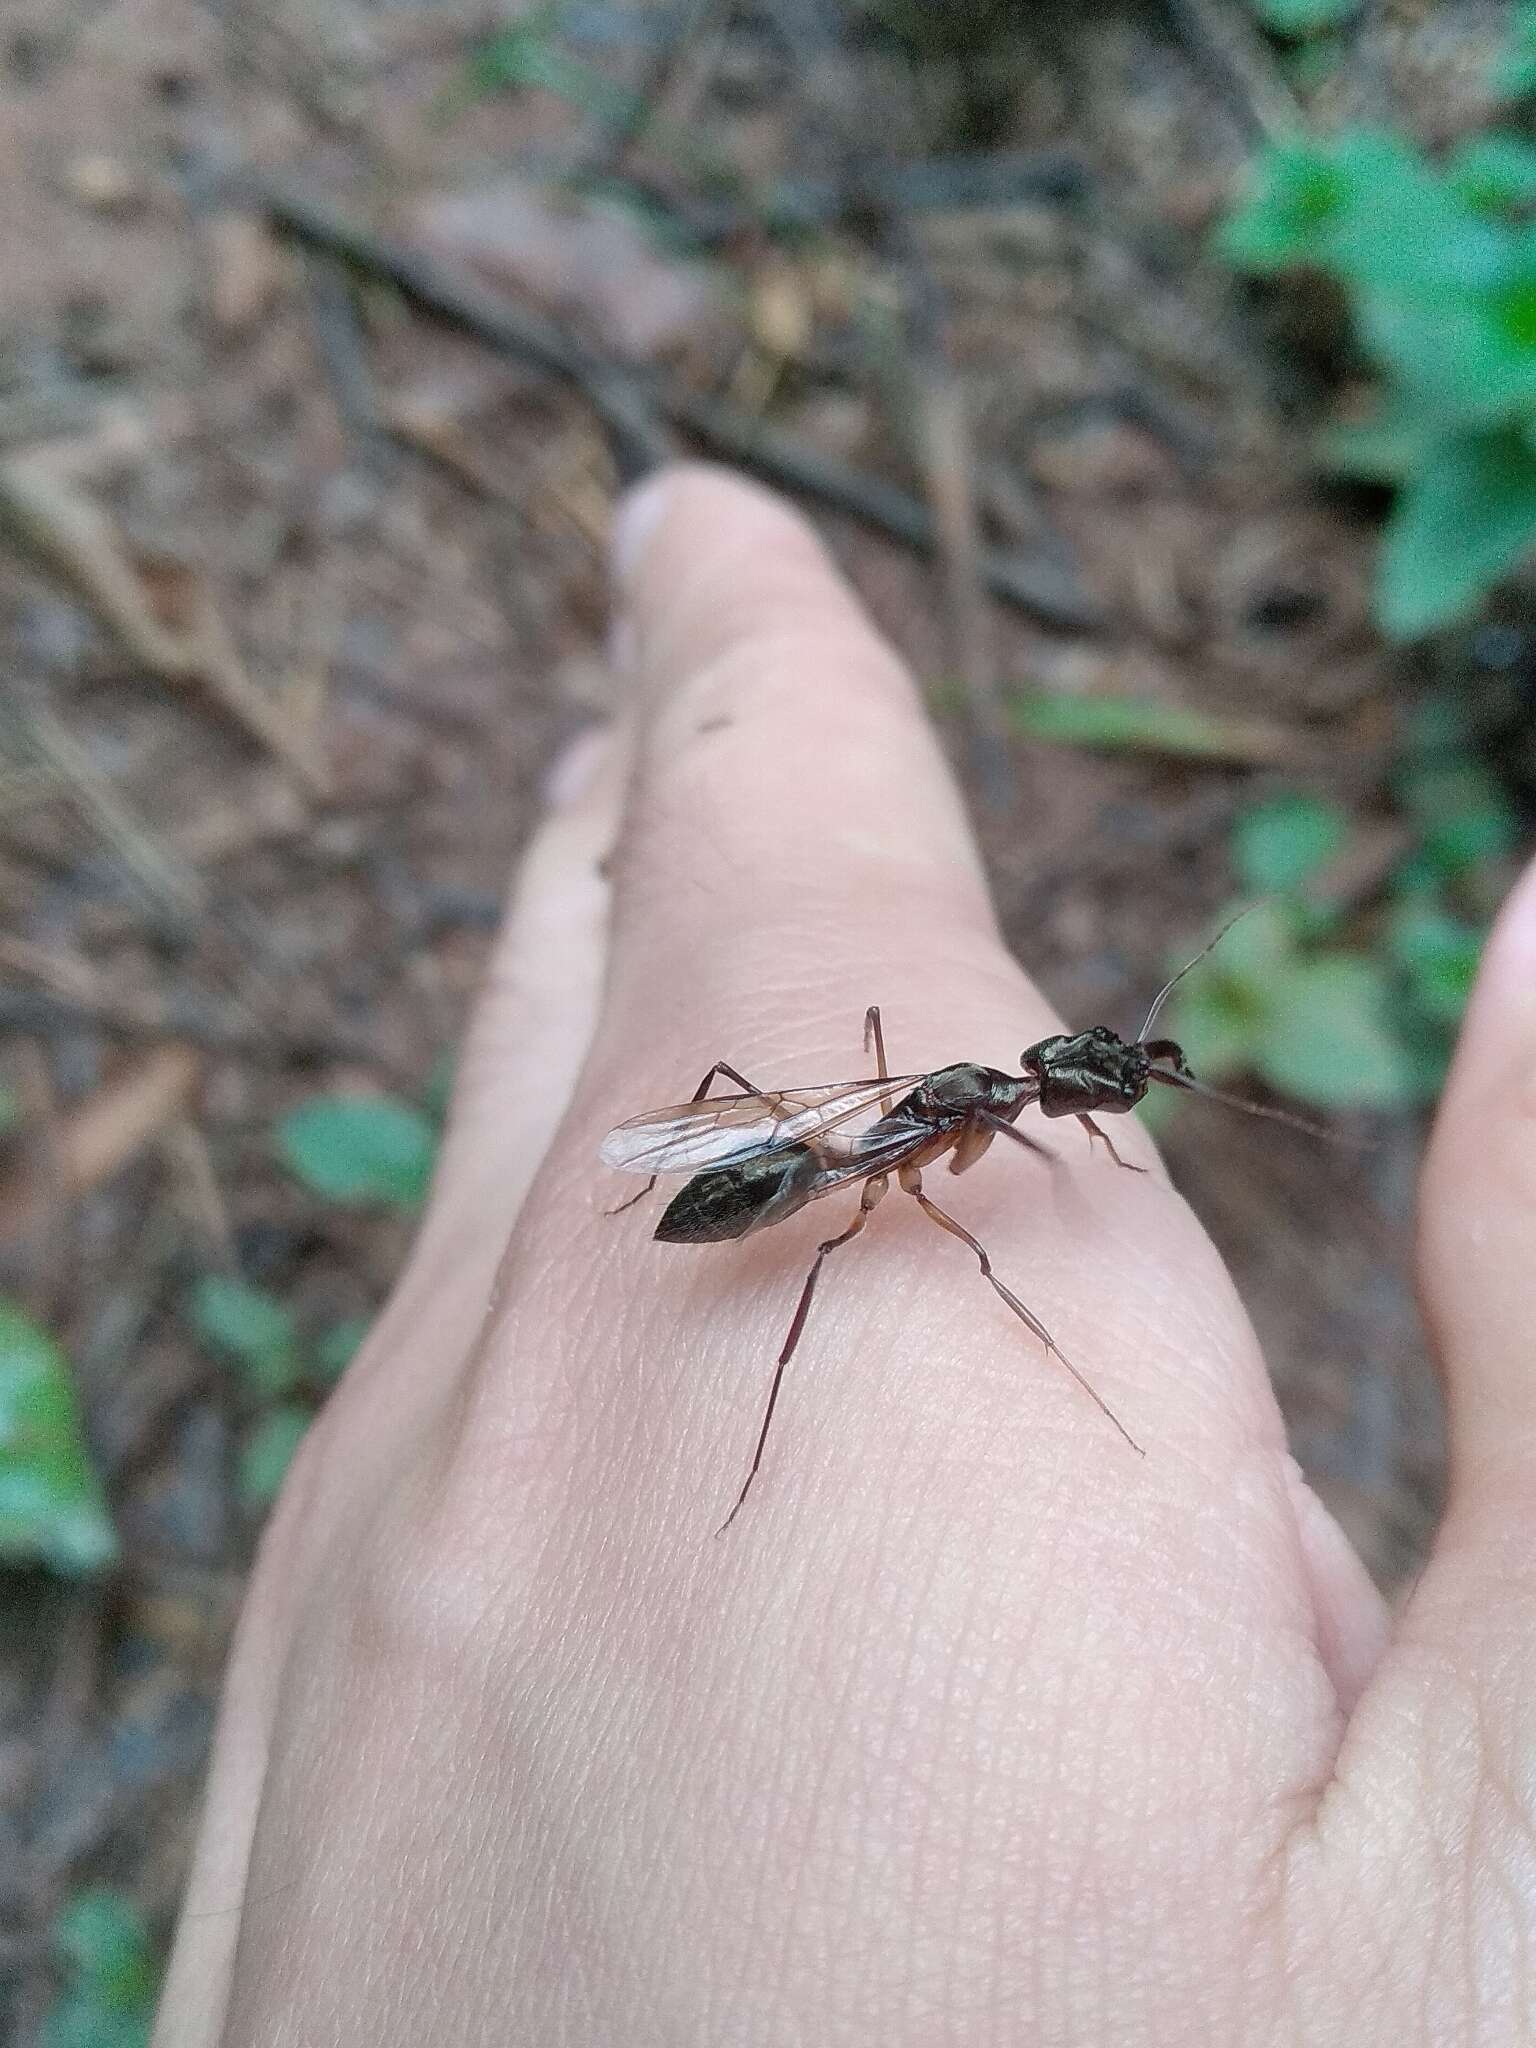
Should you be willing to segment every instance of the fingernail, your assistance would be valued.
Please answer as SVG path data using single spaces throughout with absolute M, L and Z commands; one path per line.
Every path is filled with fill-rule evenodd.
M 612 743 L 611 731 L 606 725 L 586 730 L 576 736 L 556 758 L 545 777 L 544 796 L 549 807 L 557 809 L 570 807 L 580 801 L 592 787 Z
M 666 513 L 673 487 L 673 473 L 664 470 L 636 485 L 621 498 L 615 510 L 610 543 L 610 564 L 613 581 L 621 592 L 632 580 L 653 535 Z

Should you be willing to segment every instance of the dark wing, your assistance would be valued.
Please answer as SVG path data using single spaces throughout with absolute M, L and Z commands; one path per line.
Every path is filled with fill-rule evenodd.
M 741 1163 L 815 1137 L 880 1104 L 883 1098 L 908 1092 L 922 1076 L 903 1076 L 754 1094 L 718 1097 L 659 1109 L 630 1120 L 609 1132 L 600 1147 L 600 1157 L 607 1166 L 644 1173 L 686 1172 Z

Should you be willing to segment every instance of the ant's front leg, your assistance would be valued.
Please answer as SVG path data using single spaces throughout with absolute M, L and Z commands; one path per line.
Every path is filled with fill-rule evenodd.
M 1124 1160 L 1119 1154 L 1112 1140 L 1091 1115 L 1080 1113 L 1076 1118 L 1089 1135 L 1090 1141 L 1099 1140 L 1104 1143 L 1116 1165 L 1125 1170 L 1145 1173 L 1147 1169 Z

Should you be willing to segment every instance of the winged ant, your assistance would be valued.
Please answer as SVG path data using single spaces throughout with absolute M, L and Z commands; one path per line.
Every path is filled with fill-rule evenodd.
M 875 1078 L 799 1089 L 758 1088 L 726 1060 L 714 1063 L 689 1102 L 644 1113 L 609 1131 L 599 1153 L 607 1166 L 650 1175 L 644 1189 L 608 1213 L 617 1215 L 645 1197 L 664 1172 L 690 1175 L 666 1208 L 653 1236 L 663 1242 L 699 1244 L 738 1240 L 771 1226 L 842 1187 L 863 1183 L 859 1206 L 847 1228 L 819 1244 L 780 1352 L 748 1475 L 719 1533 L 735 1521 L 759 1472 L 784 1373 L 800 1341 L 825 1260 L 860 1234 L 894 1178 L 935 1224 L 971 1249 L 988 1284 L 1077 1382 L 1138 1456 L 1143 1450 L 1038 1318 L 996 1274 L 983 1244 L 924 1191 L 923 1169 L 947 1155 L 953 1175 L 970 1170 L 1000 1135 L 1049 1161 L 1056 1155 L 1016 1127 L 1022 1109 L 1035 1104 L 1047 1118 L 1074 1117 L 1124 1171 L 1144 1171 L 1122 1159 L 1094 1114 L 1125 1114 L 1139 1104 L 1154 1083 L 1196 1093 L 1320 1136 L 1330 1135 L 1303 1119 L 1212 1090 L 1193 1076 L 1177 1041 L 1148 1036 L 1171 990 L 1223 937 L 1230 923 L 1159 991 L 1136 1038 L 1128 1042 L 1106 1025 L 1046 1037 L 1023 1051 L 1018 1075 L 964 1061 L 926 1074 L 890 1075 L 878 1006 L 866 1012 L 865 1044 L 878 1066 Z M 710 1098 L 709 1090 L 721 1076 L 742 1092 Z M 877 1119 L 855 1134 L 845 1128 L 862 1114 L 878 1109 Z

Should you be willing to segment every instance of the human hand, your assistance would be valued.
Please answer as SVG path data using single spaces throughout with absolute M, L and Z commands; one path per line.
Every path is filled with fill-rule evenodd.
M 1120 1173 L 1070 1125 L 1030 1127 L 1063 1155 L 1054 1170 L 1001 1146 L 966 1180 L 934 1185 L 1148 1451 L 1139 1459 L 978 1279 L 973 1259 L 894 1190 L 861 1239 L 829 1264 L 747 1508 L 721 1541 L 789 1315 L 816 1242 L 849 1220 L 858 1196 L 839 1195 L 739 1246 L 654 1244 L 655 1208 L 603 1213 L 634 1188 L 595 1163 L 607 1127 L 686 1092 L 716 1056 L 771 1084 L 859 1074 L 862 1012 L 878 1000 L 898 1071 L 972 1058 L 1007 1069 L 1055 1020 L 999 942 L 975 850 L 916 696 L 798 521 L 763 494 L 715 473 L 665 477 L 628 509 L 619 634 L 632 707 L 535 841 L 468 1050 L 432 1209 L 392 1304 L 306 1442 L 264 1540 L 228 1678 L 200 1844 L 156 2039 L 160 2048 L 299 2044 L 817 2044 L 1330 2044 L 1390 2048 L 1530 2039 L 1536 1930 L 1536 1577 L 1531 1538 L 1536 1427 L 1529 1275 L 1536 1234 L 1536 877 L 1526 877 L 1492 941 L 1424 1178 L 1421 1281 L 1452 1404 L 1453 1496 L 1432 1562 L 1391 1630 L 1363 1570 L 1292 1464 L 1253 1335 L 1212 1248 L 1128 1118 L 1113 1135 L 1150 1174 Z

